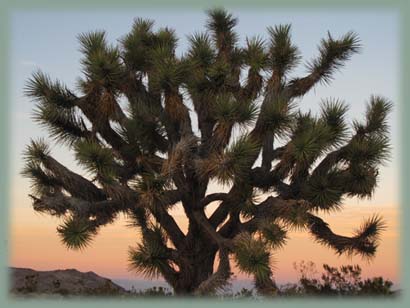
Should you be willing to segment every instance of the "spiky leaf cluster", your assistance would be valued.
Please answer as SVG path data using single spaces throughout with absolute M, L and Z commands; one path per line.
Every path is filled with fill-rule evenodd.
M 215 103 L 213 107 L 214 118 L 222 125 L 244 124 L 248 124 L 256 118 L 257 112 L 257 108 L 252 102 L 244 101 L 237 101 L 232 94 L 226 94 L 217 96 Z
M 361 49 L 360 40 L 355 32 L 349 32 L 336 40 L 328 31 L 328 36 L 326 39 L 322 39 L 319 46 L 319 57 L 313 61 L 309 62 L 307 66 L 310 72 L 315 73 L 319 76 L 321 82 L 328 83 L 332 80 L 332 76 L 334 72 L 342 67 L 346 61 L 350 59 L 352 55 L 358 52 Z
M 345 179 L 337 170 L 333 170 L 326 174 L 310 178 L 302 189 L 304 198 L 308 201 L 312 203 L 312 208 L 316 209 L 325 210 L 336 210 L 340 208 L 342 200 L 344 193 Z
M 145 232 L 147 233 L 142 242 L 137 244 L 137 248 L 130 247 L 129 252 L 129 264 L 131 269 L 142 274 L 148 278 L 157 278 L 161 275 L 162 269 L 169 266 L 169 260 L 167 259 L 168 251 L 167 247 L 165 246 L 166 242 L 166 238 L 162 229 L 156 226 L 155 226 Z
M 243 136 L 235 142 L 222 154 L 217 153 L 211 156 L 209 159 L 201 161 L 198 165 L 197 170 L 204 176 L 216 177 L 219 182 L 224 185 L 229 184 L 235 181 L 245 181 L 249 175 L 247 169 L 252 165 L 252 161 L 250 158 L 258 152 L 258 145 L 251 141 L 248 136 Z
M 64 220 L 63 224 L 58 227 L 57 230 L 62 242 L 70 249 L 81 250 L 85 248 L 90 245 L 96 232 L 95 228 L 92 226 L 92 222 L 87 219 L 70 217 Z
M 235 239 L 235 246 L 234 253 L 235 259 L 241 271 L 249 274 L 253 274 L 261 280 L 265 280 L 269 278 L 270 274 L 270 253 L 265 244 L 261 241 L 254 238 L 248 233 L 240 233 Z
M 116 163 L 113 159 L 113 153 L 111 149 L 105 148 L 101 145 L 95 142 L 91 141 L 81 141 L 76 143 L 74 148 L 77 161 L 88 171 L 92 173 L 96 174 L 101 177 L 108 181 L 113 180 L 115 176 Z
M 276 223 L 269 221 L 262 221 L 262 222 L 259 227 L 260 231 L 260 232 L 267 243 L 272 249 L 275 249 L 280 248 L 284 246 L 287 238 L 286 234 L 287 234 L 285 229 L 283 227 Z
M 273 27 L 268 27 L 268 31 L 270 36 L 269 59 L 268 61 L 270 69 L 274 70 L 274 73 L 281 77 L 287 73 L 299 63 L 300 57 L 298 49 L 291 41 L 291 25 L 281 25 Z

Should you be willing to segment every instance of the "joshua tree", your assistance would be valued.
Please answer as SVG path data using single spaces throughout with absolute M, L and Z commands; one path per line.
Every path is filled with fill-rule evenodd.
M 128 251 L 131 268 L 150 277 L 163 276 L 178 294 L 209 294 L 224 286 L 231 277 L 231 263 L 235 263 L 241 271 L 253 275 L 256 288 L 263 294 L 273 294 L 276 289 L 270 264 L 271 251 L 285 244 L 288 229 L 298 228 L 310 233 L 316 241 L 333 249 L 339 254 L 358 254 L 369 258 L 375 254 L 379 235 L 385 224 L 379 216 L 370 217 L 351 237 L 335 234 L 317 214 L 321 211 L 340 211 L 344 197 L 371 197 L 376 187 L 379 166 L 388 158 L 389 148 L 387 117 L 392 104 L 382 97 L 371 96 L 364 119 L 348 125 L 346 120 L 347 104 L 334 98 L 322 100 L 319 114 L 304 113 L 297 108 L 298 101 L 318 83 L 329 84 L 334 74 L 361 48 L 358 36 L 352 31 L 337 39 L 329 35 L 320 42 L 318 56 L 306 65 L 306 76 L 299 78 L 290 77 L 290 72 L 300 63 L 300 52 L 292 42 L 290 25 L 268 27 L 269 40 L 258 37 L 247 39 L 244 47 L 238 46 L 238 36 L 234 30 L 238 20 L 222 9 L 209 10 L 205 32 L 189 36 L 189 48 L 183 56 L 176 56 L 177 39 L 173 30 L 166 28 L 154 30 L 152 20 L 136 19 L 129 34 L 120 39 L 117 47 L 108 43 L 104 32 L 94 32 L 78 35 L 82 53 L 82 75 L 75 92 L 41 72 L 34 73 L 25 90 L 27 95 L 37 102 L 34 119 L 49 130 L 51 138 L 73 150 L 76 161 L 85 169 L 83 175 L 72 172 L 51 156 L 49 147 L 44 140 L 31 141 L 25 152 L 26 165 L 23 174 L 32 180 L 32 197 L 34 210 L 62 217 L 62 223 L 57 229 L 63 243 L 72 249 L 81 249 L 89 244 L 100 228 L 112 223 L 122 212 L 140 232 L 140 242 Z M 177 207 L 185 213 L 189 225 L 184 233 L 169 211 Z M 222 189 L 218 192 L 208 190 L 209 185 Z

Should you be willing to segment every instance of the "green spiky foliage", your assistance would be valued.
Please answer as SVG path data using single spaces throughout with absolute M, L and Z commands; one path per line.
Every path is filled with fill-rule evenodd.
M 161 276 L 163 271 L 172 266 L 170 259 L 170 250 L 167 248 L 166 243 L 167 238 L 165 233 L 159 226 L 153 226 L 143 231 L 145 235 L 141 243 L 137 244 L 137 248 L 129 248 L 129 256 L 130 268 L 142 274 L 148 278 L 157 278 Z
M 150 277 L 163 276 L 178 294 L 208 294 L 221 289 L 231 278 L 231 262 L 253 277 L 259 293 L 268 295 L 276 292 L 271 256 L 286 243 L 289 230 L 296 229 L 310 233 L 318 243 L 329 247 L 339 254 L 359 255 L 368 258 L 374 257 L 384 222 L 378 215 L 370 218 L 351 236 L 337 235 L 318 215 L 324 211 L 336 215 L 343 207 L 345 197 L 370 198 L 375 191 L 380 167 L 389 157 L 389 127 L 387 118 L 393 104 L 381 96 L 371 96 L 363 120 L 356 120 L 350 126 L 346 118 L 348 104 L 336 98 L 322 99 L 319 113 L 300 112 L 298 101 L 318 83 L 329 84 L 335 75 L 360 48 L 358 36 L 352 31 L 337 39 L 329 34 L 320 43 L 317 57 L 306 64 L 307 76 L 293 78 L 292 73 L 302 60 L 298 48 L 292 41 L 290 24 L 269 27 L 266 34 L 247 38 L 243 47 L 239 45 L 239 37 L 235 30 L 238 20 L 222 8 L 208 11 L 205 31 L 190 35 L 188 50 L 180 57 L 176 53 L 178 38 L 171 28 L 156 29 L 153 20 L 136 19 L 130 32 L 113 45 L 108 42 L 104 31 L 79 34 L 82 72 L 76 91 L 68 89 L 62 82 L 53 80 L 43 72 L 35 72 L 24 91 L 35 103 L 34 120 L 47 129 L 53 141 L 73 151 L 76 161 L 85 174 L 74 173 L 53 157 L 47 140 L 30 141 L 24 154 L 25 167 L 22 173 L 32 181 L 33 208 L 37 211 L 60 217 L 63 221 L 57 230 L 64 244 L 70 249 L 83 249 L 91 245 L 94 237 L 103 226 L 111 223 L 122 214 L 127 216 L 131 227 L 138 229 L 139 244 L 129 250 L 130 269 Z M 184 212 L 189 228 L 184 233 L 170 211 L 177 208 Z M 214 181 L 223 184 L 226 192 L 208 192 Z M 215 212 L 207 216 L 206 210 L 210 203 L 216 204 Z M 215 258 L 219 265 L 214 269 Z
M 85 248 L 91 244 L 95 230 L 92 225 L 92 221 L 84 218 L 79 218 L 71 217 L 64 220 L 63 224 L 58 227 L 57 231 L 61 237 L 62 243 L 66 245 L 70 249 L 76 250 L 80 250 Z
M 241 233 L 236 237 L 235 242 L 234 254 L 236 261 L 243 272 L 250 274 L 255 274 L 256 277 L 261 280 L 265 280 L 268 279 L 271 271 L 270 266 L 270 253 L 265 244 L 261 241 L 254 238 L 248 233 Z

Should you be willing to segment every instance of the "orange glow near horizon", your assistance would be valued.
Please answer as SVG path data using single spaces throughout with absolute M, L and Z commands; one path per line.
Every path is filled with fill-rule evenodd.
M 143 277 L 129 271 L 127 265 L 127 252 L 129 246 L 134 246 L 138 241 L 138 232 L 134 229 L 127 227 L 127 221 L 123 216 L 113 224 L 102 228 L 90 247 L 82 251 L 71 251 L 64 247 L 57 236 L 56 229 L 59 219 L 35 213 L 30 207 L 16 207 L 11 209 L 10 240 L 10 256 L 9 265 L 16 267 L 25 267 L 40 270 L 47 270 L 71 268 L 86 272 L 91 271 L 110 278 L 142 279 Z M 388 226 L 387 230 L 382 234 L 381 241 L 376 257 L 372 261 L 364 260 L 357 256 L 350 257 L 338 256 L 331 250 L 316 243 L 307 233 L 299 231 L 293 231 L 289 233 L 289 240 L 283 248 L 273 253 L 273 266 L 276 280 L 280 283 L 296 281 L 298 275 L 293 266 L 293 262 L 306 261 L 313 261 L 320 273 L 322 264 L 326 263 L 333 266 L 352 264 L 359 264 L 362 268 L 364 277 L 382 276 L 391 280 L 397 284 L 399 280 L 398 272 L 399 256 L 399 243 L 398 208 L 392 206 L 386 207 L 358 206 L 346 206 L 344 210 L 338 213 L 321 215 L 336 233 L 348 235 L 359 226 L 363 219 L 377 212 L 383 216 Z M 184 232 L 187 226 L 183 216 L 178 214 L 174 216 Z M 234 268 L 234 274 L 239 279 L 249 278 Z

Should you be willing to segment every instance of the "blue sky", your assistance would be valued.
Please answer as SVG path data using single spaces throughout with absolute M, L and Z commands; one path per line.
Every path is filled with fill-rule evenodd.
M 335 74 L 335 79 L 330 86 L 318 86 L 300 102 L 301 109 L 317 111 L 320 98 L 335 97 L 345 100 L 350 106 L 349 119 L 360 118 L 363 114 L 366 102 L 371 94 L 380 94 L 394 101 L 395 107 L 391 118 L 393 152 L 391 162 L 381 169 L 380 186 L 372 201 L 360 201 L 365 204 L 398 205 L 399 134 L 398 115 L 400 111 L 399 21 L 397 11 L 319 11 L 266 9 L 262 10 L 236 9 L 230 10 L 240 20 L 237 29 L 242 43 L 247 36 L 259 35 L 267 37 L 266 27 L 286 23 L 292 24 L 294 42 L 300 49 L 305 60 L 311 60 L 317 53 L 317 46 L 328 30 L 335 38 L 352 29 L 359 34 L 363 45 L 363 51 L 351 59 L 340 73 Z M 15 12 L 12 17 L 11 53 L 11 91 L 10 102 L 11 108 L 12 138 L 11 155 L 12 193 L 18 196 L 18 206 L 27 206 L 25 195 L 28 193 L 29 183 L 19 175 L 22 166 L 21 152 L 31 137 L 46 136 L 44 130 L 32 122 L 29 116 L 34 104 L 23 96 L 22 90 L 31 73 L 39 68 L 50 75 L 63 81 L 71 88 L 75 88 L 76 78 L 80 75 L 79 48 L 76 38 L 79 33 L 100 29 L 106 30 L 109 40 L 114 43 L 130 30 L 134 18 L 139 17 L 154 19 L 157 27 L 168 26 L 175 29 L 180 40 L 177 53 L 181 54 L 187 48 L 187 35 L 203 30 L 206 16 L 202 10 L 191 11 L 162 9 L 128 9 L 130 10 L 88 11 L 23 11 Z M 72 160 L 72 156 L 64 148 L 55 147 L 53 152 L 58 159 L 75 170 L 79 170 Z M 303 76 L 304 68 L 301 64 L 294 74 Z

